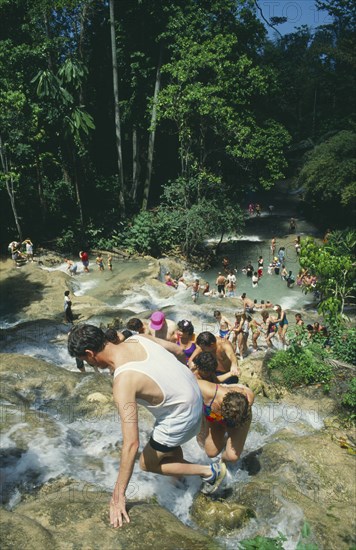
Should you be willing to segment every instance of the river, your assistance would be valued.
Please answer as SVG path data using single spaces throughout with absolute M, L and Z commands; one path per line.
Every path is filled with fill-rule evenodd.
M 103 489 L 112 490 L 116 479 L 118 463 L 116 450 L 121 441 L 121 432 L 117 416 L 91 419 L 76 418 L 71 409 L 59 414 L 52 402 L 44 401 L 40 395 L 32 408 L 43 415 L 48 415 L 55 424 L 55 435 L 39 429 L 29 443 L 26 452 L 7 461 L 2 473 L 12 488 L 4 502 L 10 510 L 21 500 L 23 492 L 54 477 L 66 475 L 85 482 L 93 482 Z M 148 318 L 152 311 L 162 308 L 168 317 L 176 321 L 185 318 L 192 319 L 197 334 L 202 330 L 215 330 L 212 312 L 217 308 L 232 318 L 238 306 L 237 298 L 205 298 L 200 296 L 196 304 L 192 302 L 189 290 L 180 289 L 176 291 L 148 277 L 156 263 L 149 260 L 117 260 L 113 261 L 113 272 L 92 270 L 89 274 L 79 272 L 76 277 L 66 276 L 66 284 L 73 292 L 74 311 L 77 312 L 76 299 L 90 298 L 96 301 L 85 313 L 86 318 L 96 324 L 109 322 L 116 318 L 127 319 L 131 316 Z M 311 296 L 305 296 L 297 286 L 289 290 L 279 276 L 264 274 L 257 289 L 252 289 L 251 282 L 240 270 L 250 260 L 255 264 L 260 254 L 265 258 L 265 267 L 270 261 L 269 243 L 272 235 L 277 237 L 277 247 L 286 246 L 286 266 L 296 274 L 299 268 L 294 246 L 295 235 L 288 235 L 289 210 L 280 211 L 276 206 L 273 216 L 264 215 L 260 218 L 247 220 L 244 236 L 233 236 L 224 243 L 222 254 L 227 254 L 237 271 L 237 294 L 245 292 L 252 298 L 269 299 L 294 312 L 311 305 Z M 12 300 L 4 296 L 0 320 L 2 328 L 2 351 L 42 359 L 63 369 L 77 373 L 75 364 L 65 348 L 68 326 L 54 319 L 26 317 L 21 310 L 12 311 Z M 321 416 L 308 409 L 299 411 L 297 423 L 289 421 L 296 413 L 294 406 L 273 402 L 258 396 L 253 409 L 254 420 L 245 446 L 244 455 L 255 451 L 276 438 L 286 428 L 299 434 L 320 430 L 323 425 Z M 190 508 L 199 487 L 199 480 L 191 478 L 182 486 L 176 486 L 170 479 L 141 472 L 136 464 L 127 496 L 140 499 L 153 496 L 183 522 L 194 525 L 190 515 Z M 227 548 L 235 548 L 238 540 L 260 533 L 274 537 L 280 530 L 287 535 L 286 549 L 294 548 L 299 535 L 300 509 L 289 505 L 270 521 L 253 519 L 245 528 L 222 538 Z M 15 431 L 26 430 L 22 408 L 15 407 L 14 414 L 17 419 L 2 435 L 1 448 L 3 452 L 16 448 Z M 240 465 L 229 468 L 229 485 L 243 487 L 250 479 L 249 472 Z M 206 457 L 194 439 L 183 447 L 187 460 L 206 462 Z M 210 281 L 213 287 L 221 260 L 219 256 L 216 266 L 205 273 L 192 271 L 187 275 L 191 280 L 195 277 Z M 140 421 L 140 449 L 147 443 L 151 428 L 151 419 L 145 414 Z M 297 235 L 317 234 L 316 229 L 302 219 L 297 219 Z M 66 263 L 47 269 L 51 273 L 65 270 Z M 29 265 L 22 268 L 22 275 L 41 267 Z M 160 265 L 164 271 L 164 259 Z M 84 385 L 87 376 L 81 378 Z M 110 376 L 104 372 L 99 376 Z

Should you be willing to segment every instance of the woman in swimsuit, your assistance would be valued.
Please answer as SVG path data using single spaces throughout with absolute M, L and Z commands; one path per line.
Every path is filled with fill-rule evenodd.
M 277 331 L 277 329 L 274 318 L 270 317 L 268 311 L 264 311 L 260 314 L 263 320 L 262 326 L 264 330 L 266 337 L 267 348 L 273 348 L 272 339 L 275 335 Z
M 288 322 L 285 311 L 283 310 L 282 309 L 280 305 L 276 304 L 273 309 L 277 312 L 278 317 L 276 321 L 275 320 L 276 325 L 278 322 L 278 332 L 279 338 L 283 345 L 284 346 L 286 346 L 286 342 L 285 338 L 288 327 Z
M 215 457 L 222 452 L 222 461 L 236 462 L 239 458 L 243 449 L 252 419 L 251 407 L 254 399 L 254 394 L 250 389 L 239 384 L 229 385 L 220 384 L 216 376 L 217 360 L 211 352 L 202 352 L 194 358 L 195 373 L 203 398 L 203 414 L 204 418 L 201 431 L 198 437 L 198 442 L 204 446 L 205 451 L 209 457 Z
M 236 321 L 235 322 L 235 326 L 233 330 L 235 334 L 235 343 L 237 338 L 237 343 L 241 360 L 242 360 L 244 356 L 247 352 L 247 343 L 249 332 L 249 320 L 252 318 L 248 318 L 245 312 L 241 314 L 235 314 Z
M 258 346 L 257 342 L 260 335 L 261 335 L 260 328 L 261 324 L 255 319 L 253 317 L 249 324 L 249 328 L 251 329 L 252 335 L 252 340 L 253 350 L 255 353 L 258 349 Z
M 193 353 L 197 347 L 195 341 L 194 327 L 189 320 L 182 320 L 177 323 L 178 329 L 172 339 L 172 341 L 182 347 L 184 353 L 188 361 L 190 357 Z

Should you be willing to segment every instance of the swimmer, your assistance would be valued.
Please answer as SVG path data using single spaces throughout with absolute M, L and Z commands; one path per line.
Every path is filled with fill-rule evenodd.
M 288 327 L 288 321 L 286 316 L 286 312 L 282 309 L 280 305 L 276 304 L 273 309 L 277 312 L 278 317 L 275 322 L 278 327 L 278 332 L 279 338 L 285 348 L 286 345 L 286 340 L 285 338 Z
M 189 320 L 182 320 L 177 323 L 178 328 L 172 340 L 175 343 L 182 348 L 185 355 L 188 360 L 194 352 L 197 347 L 195 341 L 194 327 Z
M 89 258 L 87 252 L 81 251 L 79 252 L 79 256 L 81 260 L 83 265 L 84 271 L 88 273 L 89 271 Z
M 68 323 L 72 324 L 74 320 L 73 312 L 72 311 L 71 306 L 72 308 L 72 303 L 70 299 L 70 291 L 68 290 L 64 292 L 64 303 L 65 321 Z
M 199 279 L 195 279 L 195 280 L 191 287 L 191 296 L 194 303 L 196 303 L 199 295 L 199 291 L 200 287 L 199 283 Z

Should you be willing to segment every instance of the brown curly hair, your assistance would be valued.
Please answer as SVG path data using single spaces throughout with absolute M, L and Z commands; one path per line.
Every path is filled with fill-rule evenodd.
M 251 418 L 251 408 L 249 404 L 248 400 L 245 394 L 239 392 L 233 391 L 229 391 L 224 397 L 221 406 L 221 413 L 225 420 L 227 426 L 235 428 L 241 426 L 248 420 Z

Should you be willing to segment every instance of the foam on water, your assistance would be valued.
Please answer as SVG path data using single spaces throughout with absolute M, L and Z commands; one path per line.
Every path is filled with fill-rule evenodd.
M 99 286 L 99 280 L 92 278 L 93 279 L 84 280 L 80 280 L 76 279 L 75 282 L 75 289 L 72 293 L 76 296 L 83 296 L 90 290 Z
M 259 242 L 263 240 L 257 235 L 228 235 L 223 238 L 222 243 L 235 242 L 242 241 Z M 204 244 L 216 244 L 220 242 L 220 237 L 215 237 L 204 240 Z

